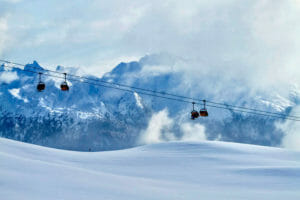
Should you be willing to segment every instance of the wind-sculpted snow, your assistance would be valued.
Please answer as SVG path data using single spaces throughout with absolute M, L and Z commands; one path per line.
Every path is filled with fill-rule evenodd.
M 43 81 L 46 82 L 46 90 L 40 93 L 36 91 L 37 75 L 17 69 L 9 70 L 1 65 L 0 67 L 0 84 L 0 136 L 13 139 L 52 147 L 85 151 L 89 149 L 96 150 L 103 150 L 127 148 L 139 144 L 141 136 L 149 127 L 150 119 L 162 111 L 167 110 L 167 118 L 176 122 L 169 126 L 165 132 L 163 127 L 158 141 L 180 140 L 186 137 L 183 130 L 184 124 L 191 123 L 189 117 L 191 105 L 159 98 L 142 95 L 137 91 L 130 93 L 103 87 L 99 87 L 78 82 L 70 81 L 71 88 L 69 92 L 63 92 L 59 90 L 60 79 L 42 76 Z M 143 57 L 139 62 L 121 63 L 101 78 L 89 76 L 91 78 L 111 82 L 115 82 L 152 90 L 172 93 L 199 98 L 205 97 L 211 100 L 222 102 L 225 98 L 224 103 L 253 107 L 270 111 L 278 111 L 288 115 L 299 99 L 296 93 L 288 99 L 278 96 L 269 103 L 267 94 L 261 93 L 250 94 L 246 89 L 232 90 L 221 90 L 218 85 L 222 84 L 222 78 L 213 75 L 203 76 L 197 80 L 189 78 L 187 73 L 172 68 L 177 64 L 172 58 L 159 55 L 151 55 Z M 198 125 L 205 128 L 205 137 L 210 140 L 221 140 L 264 145 L 277 146 L 281 145 L 284 130 L 277 127 L 277 124 L 286 121 L 245 114 L 236 113 L 232 111 L 209 108 L 209 118 L 193 121 L 193 127 L 197 130 Z M 55 70 L 62 72 L 77 73 L 76 69 L 59 67 Z M 27 65 L 24 69 L 33 70 L 32 66 L 41 70 L 43 68 L 36 62 Z M 240 84 L 235 82 L 228 84 L 228 88 Z M 172 138 L 165 135 L 171 133 Z M 5 78 L 8 73 L 9 77 Z
M 1 198 L 6 200 L 29 199 L 70 199 L 74 200 L 81 199 L 182 199 L 230 199 L 234 200 L 241 199 L 249 199 L 298 200 L 300 196 L 300 153 L 277 148 L 222 142 L 173 142 L 148 145 L 125 150 L 98 152 L 77 152 L 53 149 L 0 138 L 0 171 L 1 181 L 0 194 Z

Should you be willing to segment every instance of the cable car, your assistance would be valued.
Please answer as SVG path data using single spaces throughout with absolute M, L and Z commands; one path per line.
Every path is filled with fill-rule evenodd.
M 46 85 L 45 84 L 45 83 L 41 81 L 41 77 L 42 73 L 39 73 L 39 81 L 37 85 L 37 89 L 39 92 L 43 92 L 41 91 L 45 90 Z
M 208 112 L 206 108 L 206 100 L 203 100 L 204 107 L 199 111 L 201 117 L 208 117 Z
M 69 87 L 66 80 L 66 75 L 68 74 L 64 73 L 64 78 L 65 78 L 64 82 L 62 82 L 60 86 L 62 91 L 68 91 L 69 89 Z
M 199 117 L 199 113 L 194 109 L 194 106 L 195 102 L 192 102 L 193 106 L 193 110 L 191 112 L 191 119 L 193 120 Z

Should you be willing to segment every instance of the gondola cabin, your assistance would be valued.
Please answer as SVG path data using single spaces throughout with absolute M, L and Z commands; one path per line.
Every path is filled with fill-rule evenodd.
M 37 89 L 39 92 L 43 92 L 41 91 L 45 90 L 45 84 L 46 83 L 42 82 L 41 77 L 42 73 L 40 71 L 39 73 L 39 81 L 37 85 Z
M 199 117 L 199 113 L 197 111 L 193 110 L 191 113 L 191 119 L 193 120 Z
M 39 92 L 43 92 L 41 91 L 45 90 L 45 83 L 41 82 L 40 81 L 37 85 L 37 89 Z
M 206 108 L 206 100 L 203 100 L 203 107 L 199 112 L 200 116 L 203 117 L 208 117 L 208 112 Z
M 66 79 L 67 74 L 65 72 L 64 74 L 64 81 L 60 86 L 62 91 L 68 91 L 69 89 L 69 87 L 67 83 L 67 77 Z
M 208 111 L 205 109 L 201 109 L 199 112 L 201 117 L 208 117 Z
M 68 91 L 69 90 L 69 86 L 68 86 L 67 82 L 63 82 L 60 86 L 62 91 Z
M 192 121 L 193 120 L 199 117 L 199 113 L 194 109 L 195 102 L 192 102 L 192 106 L 191 117 Z

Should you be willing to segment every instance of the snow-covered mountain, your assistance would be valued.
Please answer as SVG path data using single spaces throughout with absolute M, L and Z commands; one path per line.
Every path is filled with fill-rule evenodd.
M 242 199 L 281 199 L 298 200 L 300 196 L 300 153 L 278 148 L 215 141 L 197 142 L 173 142 L 149 145 L 117 151 L 95 152 L 77 152 L 53 149 L 0 138 L 0 154 L 1 158 L 0 167 L 1 184 L 0 191 L 1 199 L 9 200 L 26 199 L 70 199 L 74 200 L 81 199 L 184 199 L 229 199 L 233 200 Z
M 36 85 L 38 81 L 38 75 L 16 69 L 11 70 L 1 65 L 0 70 L 0 136 L 17 140 L 53 147 L 87 151 L 88 149 L 97 150 L 120 149 L 135 146 L 142 130 L 145 130 L 152 115 L 164 109 L 168 109 L 168 117 L 179 122 L 167 128 L 174 133 L 175 139 L 180 139 L 183 134 L 180 124 L 188 122 L 191 105 L 159 98 L 146 96 L 138 93 L 131 93 L 69 80 L 70 91 L 66 92 L 59 91 L 60 79 L 42 76 L 43 81 L 46 82 L 46 90 L 40 93 L 36 91 Z M 187 74 L 174 68 L 176 62 L 171 56 L 163 55 L 151 55 L 141 58 L 138 62 L 121 63 L 101 78 L 89 76 L 91 78 L 110 82 L 114 82 L 152 90 L 172 93 L 194 97 L 204 97 L 211 100 L 220 101 L 227 99 L 226 103 L 245 106 L 250 106 L 271 111 L 279 111 L 283 113 L 289 113 L 292 107 L 297 104 L 298 94 L 294 89 L 294 95 L 287 99 L 275 94 L 272 102 L 265 100 L 269 97 L 262 93 L 250 94 L 245 89 L 233 94 L 226 90 L 214 89 L 217 80 L 222 81 L 220 77 L 210 76 L 202 77 L 196 80 L 187 78 Z M 281 120 L 237 113 L 232 111 L 209 108 L 210 114 L 209 119 L 202 119 L 192 122 L 204 125 L 206 129 L 205 134 L 208 139 L 215 139 L 273 146 L 280 145 L 283 134 L 282 130 L 278 129 L 274 123 Z M 24 67 L 28 70 L 37 70 L 42 68 L 36 61 Z M 76 74 L 78 70 L 57 66 L 57 71 Z

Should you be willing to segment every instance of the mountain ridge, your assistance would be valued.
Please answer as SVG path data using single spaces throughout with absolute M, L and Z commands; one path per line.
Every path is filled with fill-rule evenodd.
M 37 75 L 17 69 L 8 70 L 1 64 L 0 73 L 16 73 L 18 78 L 8 83 L 1 82 L 0 96 L 1 104 L 0 136 L 37 144 L 65 149 L 86 150 L 91 148 L 95 150 L 103 150 L 127 148 L 137 145 L 137 140 L 143 130 L 147 128 L 149 121 L 154 114 L 167 108 L 169 117 L 181 123 L 188 122 L 191 105 L 181 103 L 139 94 L 138 91 L 131 93 L 93 85 L 70 81 L 70 91 L 66 92 L 60 91 L 59 86 L 61 79 L 44 76 L 41 77 L 46 84 L 46 90 L 40 93 L 35 90 L 38 79 Z M 220 94 L 208 91 L 200 87 L 196 90 L 193 80 L 186 80 L 183 73 L 172 68 L 175 64 L 174 58 L 168 55 L 148 55 L 137 61 L 119 64 L 110 72 L 104 74 L 102 78 L 87 76 L 93 79 L 129 85 L 152 90 L 180 94 L 188 96 L 192 92 L 196 97 L 200 94 L 217 98 Z M 205 126 L 207 138 L 211 140 L 221 139 L 222 140 L 273 146 L 279 146 L 284 134 L 275 124 L 281 120 L 238 113 L 231 110 L 227 111 L 209 108 L 212 117 L 192 122 Z M 282 102 L 283 114 L 289 114 L 292 100 L 280 99 L 277 101 Z M 183 134 L 180 129 L 178 124 L 168 128 L 179 140 Z M 258 105 L 269 111 L 272 105 L 274 111 L 278 105 L 261 101 Z M 27 64 L 24 69 L 43 69 L 35 60 L 32 64 Z M 242 98 L 234 97 L 238 101 L 242 101 L 249 94 L 239 93 Z M 58 67 L 57 71 L 63 70 L 76 72 L 76 69 Z M 48 129 L 43 124 L 48 124 Z

